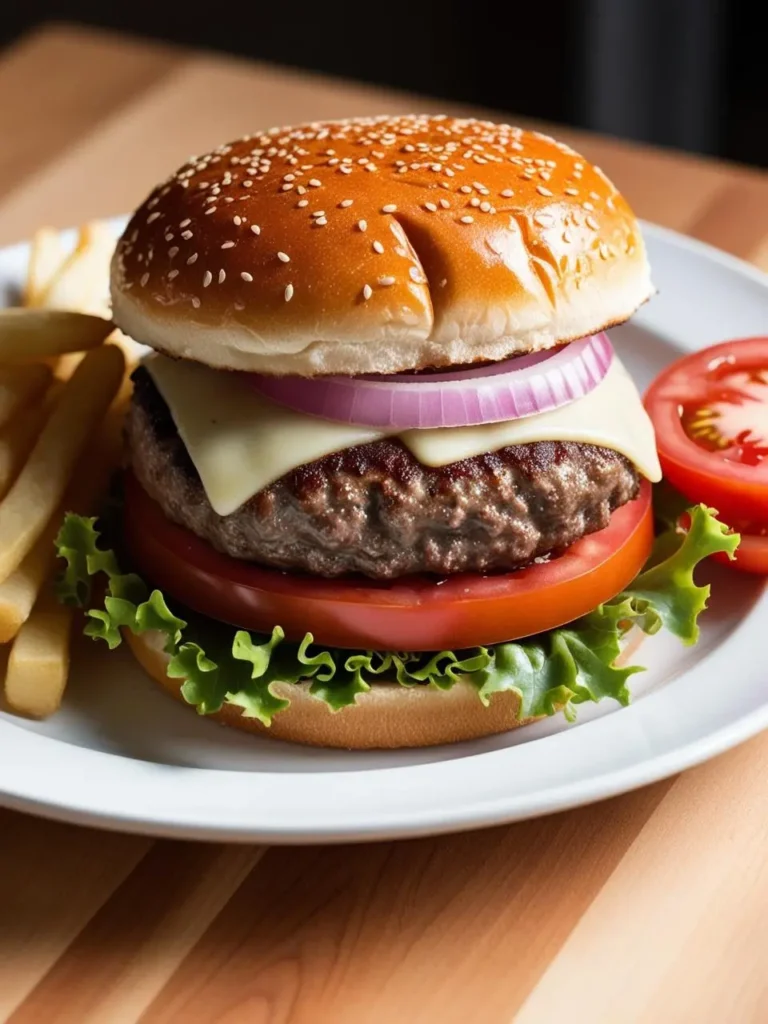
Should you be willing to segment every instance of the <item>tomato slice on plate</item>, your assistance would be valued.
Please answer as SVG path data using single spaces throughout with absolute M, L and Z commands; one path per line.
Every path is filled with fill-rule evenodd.
M 739 545 L 736 551 L 734 561 L 730 560 L 726 554 L 716 553 L 713 557 L 723 564 L 732 566 L 746 572 L 768 576 L 768 534 L 759 535 L 755 534 L 742 533 Z
M 154 586 L 200 614 L 253 631 L 268 632 L 278 624 L 289 638 L 298 640 L 311 631 L 317 643 L 335 647 L 411 651 L 455 649 L 498 643 L 561 626 L 616 595 L 635 577 L 647 558 L 654 538 L 650 483 L 643 481 L 639 497 L 613 513 L 608 527 L 580 540 L 559 557 L 509 574 L 484 576 L 465 574 L 444 578 L 411 577 L 384 584 L 359 577 L 333 580 L 270 569 L 222 555 L 193 533 L 169 521 L 130 473 L 126 475 L 124 531 L 126 543 L 136 568 Z
M 723 520 L 743 535 L 734 565 L 746 571 L 768 573 L 768 337 L 757 337 L 723 343 L 687 356 L 669 366 L 655 380 L 645 395 L 645 404 L 655 428 L 660 461 L 666 479 L 689 499 L 717 508 Z

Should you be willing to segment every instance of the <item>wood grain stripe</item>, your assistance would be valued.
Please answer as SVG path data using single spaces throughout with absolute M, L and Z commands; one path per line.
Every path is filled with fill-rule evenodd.
M 6 1020 L 16 1006 L 26 998 L 87 923 L 136 866 L 152 845 L 151 840 L 56 824 L 0 810 L 0 987 L 0 1020 Z
M 128 100 L 157 83 L 180 59 L 179 53 L 168 47 L 124 39 L 106 33 L 61 27 L 39 31 L 25 38 L 4 55 L 0 68 L 0 137 L 5 141 L 0 150 L 0 195 L 28 179 L 44 164 L 59 157 L 81 137 Z
M 159 841 L 98 912 L 36 988 L 9 1019 L 8 1024 L 69 1024 L 133 1024 L 159 993 L 204 932 L 258 862 L 263 851 L 254 847 L 221 846 Z
M 768 270 L 768 190 L 764 177 L 756 180 L 751 179 L 735 182 L 731 181 L 719 188 L 708 205 L 700 213 L 688 230 L 691 235 L 749 261 L 764 270 Z
M 481 1020 L 486 1024 L 509 1020 L 510 1009 L 525 997 L 674 782 L 667 782 L 619 800 L 566 814 L 476 834 L 395 844 L 323 849 L 270 850 L 142 1017 L 142 1023 L 258 1020 L 345 1024 L 388 1024 L 401 1019 L 413 1024 Z
M 758 1022 L 768 1019 L 768 793 L 768 736 L 763 736 L 679 779 L 674 790 L 663 800 L 571 934 L 515 1020 L 517 1024 L 545 1024 L 571 1018 L 574 992 L 578 989 L 580 1018 L 597 1024 L 663 1021 L 668 1024 L 702 1021 Z

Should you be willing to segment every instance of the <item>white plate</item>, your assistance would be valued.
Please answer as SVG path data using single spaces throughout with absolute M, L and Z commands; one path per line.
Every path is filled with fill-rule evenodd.
M 703 619 L 701 644 L 688 650 L 667 636 L 647 640 L 640 651 L 649 671 L 635 680 L 633 706 L 623 710 L 608 701 L 593 708 L 580 707 L 578 725 L 569 727 L 561 717 L 499 737 L 428 750 L 361 753 L 313 750 L 225 731 L 167 698 L 123 652 L 112 654 L 93 642 L 82 642 L 63 710 L 48 723 L 31 723 L 0 712 L 0 804 L 70 821 L 169 836 L 286 843 L 390 838 L 472 828 L 535 816 L 607 797 L 652 782 L 711 757 L 768 726 L 768 692 L 764 659 L 756 657 L 768 628 L 768 596 L 757 579 L 714 568 L 712 606 Z M 752 268 L 713 249 L 654 226 L 645 229 L 659 295 L 639 313 L 632 324 L 611 334 L 641 388 L 660 368 L 680 354 L 719 340 L 768 332 L 768 279 Z M 0 302 L 11 302 L 23 278 L 28 248 L 17 246 L 0 252 Z

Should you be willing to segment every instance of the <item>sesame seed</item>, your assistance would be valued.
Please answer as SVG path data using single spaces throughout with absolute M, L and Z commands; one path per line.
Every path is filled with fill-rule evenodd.
M 252 187 L 253 183 L 253 181 L 249 179 L 245 180 L 241 183 L 243 187 L 248 188 Z
M 174 258 L 178 253 L 180 249 L 176 246 L 174 246 L 169 249 L 168 254 L 170 258 Z
M 328 224 L 327 217 L 323 216 L 321 217 L 317 217 L 314 221 L 314 225 L 322 227 Z
M 186 219 L 181 222 L 180 222 L 179 226 L 180 228 L 184 228 L 188 227 L 191 222 L 191 218 L 186 218 Z
M 151 224 L 161 216 L 160 212 L 157 211 L 150 214 L 147 218 L 146 223 Z
M 409 268 L 409 274 L 412 280 L 416 283 L 423 283 L 423 279 L 422 275 L 420 271 L 417 267 L 413 266 Z
M 481 205 L 480 201 L 477 197 L 473 197 L 469 202 L 470 207 L 478 207 Z
M 173 240 L 174 236 L 172 232 L 167 232 L 164 237 L 165 241 L 169 242 Z
M 545 187 L 541 185 L 536 185 L 536 191 L 543 196 L 550 197 L 553 195 L 552 191 Z
M 363 219 L 359 219 L 357 223 L 357 227 L 361 232 L 365 232 L 367 229 L 367 221 Z
M 187 265 L 191 265 L 195 263 L 197 261 L 198 257 L 198 253 L 193 253 L 186 261 Z
M 212 275 L 210 271 L 206 271 L 203 277 L 203 287 L 206 288 L 212 283 Z
M 392 276 L 380 276 L 378 280 L 379 285 L 386 287 L 390 286 L 395 284 L 396 279 Z
M 460 218 L 460 222 L 464 224 L 470 224 L 474 222 L 474 218 L 469 215 L 465 215 Z
M 459 191 L 463 193 L 468 194 L 472 192 L 472 187 L 468 185 L 464 185 L 460 187 Z
M 595 192 L 593 191 L 589 193 L 590 198 L 594 199 L 595 200 L 599 200 L 600 196 Z
M 439 201 L 441 207 L 445 209 L 449 209 L 450 207 L 450 203 L 447 199 L 443 198 L 442 197 Z
M 227 242 L 221 244 L 221 249 L 224 250 L 232 248 L 236 245 L 234 241 L 227 241 Z
M 316 210 L 318 211 L 313 211 L 311 215 L 314 218 L 325 217 L 325 211 L 323 210 Z
M 383 254 L 385 250 L 383 244 L 377 240 L 372 243 L 372 247 L 374 251 L 380 254 Z
M 250 227 L 251 232 L 255 234 L 255 235 L 259 235 L 261 230 L 259 225 L 253 223 Z
M 286 253 L 282 251 L 278 251 L 277 256 L 280 261 L 286 263 L 290 262 L 290 257 Z
M 193 237 L 193 233 L 189 230 L 185 230 L 185 231 L 181 233 L 181 237 L 186 240 L 187 240 Z
M 218 273 L 218 283 L 220 284 L 224 283 L 226 276 L 226 272 L 224 269 L 220 269 Z
M 211 206 L 205 211 L 205 215 L 209 215 L 214 213 L 216 211 L 217 207 L 215 206 Z
M 394 204 L 387 204 L 382 207 L 381 212 L 385 214 L 395 213 L 398 207 Z
M 281 186 L 281 191 L 287 192 L 288 191 L 292 190 L 295 186 L 291 183 L 286 183 Z
M 579 195 L 578 189 L 570 187 L 566 187 L 564 191 L 566 195 L 575 196 Z
M 240 226 L 242 222 L 242 218 L 238 215 L 237 215 L 233 217 L 233 222 L 236 226 Z
M 196 297 L 193 297 L 191 301 L 193 306 L 193 308 L 197 309 L 200 308 L 201 302 L 200 304 L 200 299 Z
M 431 212 L 436 212 L 437 208 L 436 204 L 427 201 L 424 205 L 425 209 Z
M 292 298 L 294 293 L 294 286 L 289 283 L 286 287 L 284 293 L 285 302 L 289 302 Z
M 299 185 L 296 190 L 298 194 L 303 195 L 306 193 L 307 189 L 303 185 Z
M 594 210 L 594 206 L 591 202 L 587 201 L 586 201 L 582 203 L 583 210 L 584 209 L 588 211 L 592 211 Z
M 306 199 L 298 200 L 297 207 L 302 208 L 306 207 L 308 205 L 309 201 Z
M 362 291 L 363 297 L 365 301 L 369 300 L 373 294 L 373 290 L 369 284 L 365 284 Z
M 320 187 L 321 185 L 321 181 L 315 178 L 309 180 L 308 184 L 313 187 Z
M 345 199 L 338 204 L 340 208 L 347 208 L 353 205 L 353 200 L 349 199 Z
M 352 167 L 346 165 L 342 165 L 338 167 L 338 172 L 346 174 L 352 173 Z
M 240 275 L 242 280 L 249 283 L 253 281 L 253 277 L 248 271 L 243 271 Z
M 176 269 L 174 269 L 168 272 L 167 278 L 169 281 L 174 279 L 178 275 L 179 271 Z
M 485 201 L 480 204 L 480 208 L 482 212 L 489 212 L 492 208 L 490 202 Z
M 140 283 L 141 287 L 145 287 L 148 281 L 150 276 L 148 272 L 145 272 L 142 276 L 140 280 Z
M 599 226 L 598 222 L 595 217 L 590 214 L 587 216 L 586 221 L 587 226 L 594 230 L 598 230 Z
M 515 192 L 511 189 L 503 189 L 505 190 L 501 191 L 500 195 L 505 198 L 509 198 L 513 196 Z
M 240 301 L 235 301 L 234 306 L 235 310 L 239 311 L 243 311 L 245 308 L 245 304 Z

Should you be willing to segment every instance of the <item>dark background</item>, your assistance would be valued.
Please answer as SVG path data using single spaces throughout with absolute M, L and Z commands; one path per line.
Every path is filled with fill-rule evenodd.
M 0 43 L 7 43 L 26 30 L 49 20 L 79 22 L 340 75 L 627 137 L 768 166 L 768 51 L 762 26 L 766 19 L 765 0 L 542 0 L 485 2 L 478 0 L 371 0 L 353 4 L 332 0 L 272 0 L 268 3 L 200 0 L 133 0 L 62 0 L 7 0 L 0 16 Z

